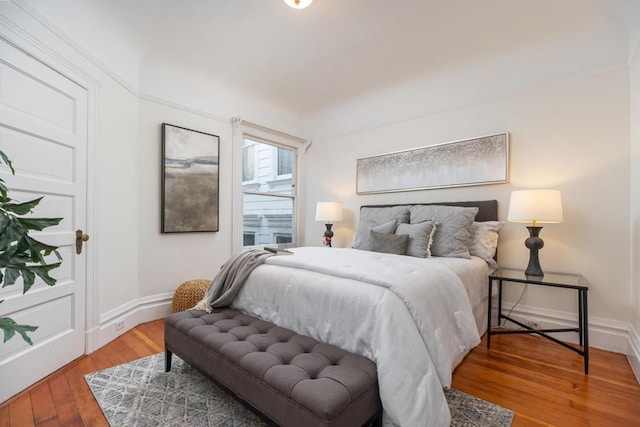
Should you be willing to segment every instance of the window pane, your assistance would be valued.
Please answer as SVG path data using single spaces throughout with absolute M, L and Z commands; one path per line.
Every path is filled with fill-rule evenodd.
M 277 244 L 281 244 L 292 243 L 292 235 L 288 234 L 276 234 L 275 236 L 276 242 Z
M 293 169 L 293 151 L 291 150 L 278 147 L 278 170 L 277 174 L 282 175 L 291 174 Z
M 281 148 L 271 144 L 245 139 L 243 150 L 243 182 L 247 183 L 242 185 L 245 190 L 258 191 L 265 193 L 292 194 L 293 187 L 291 174 L 293 169 L 293 150 Z
M 294 203 L 293 198 L 262 195 L 244 194 L 243 206 L 244 210 L 243 227 L 243 231 L 244 235 L 252 234 L 256 237 L 253 245 L 263 245 L 292 242 L 292 237 L 294 233 L 293 216 L 293 207 Z
M 247 145 L 243 147 L 243 181 L 253 181 L 255 178 L 255 145 Z
M 246 231 L 243 235 L 243 246 L 251 246 L 255 245 L 255 234 L 251 233 L 246 233 Z

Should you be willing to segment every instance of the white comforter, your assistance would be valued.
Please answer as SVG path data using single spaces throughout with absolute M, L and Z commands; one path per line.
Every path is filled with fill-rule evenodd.
M 273 256 L 252 273 L 234 302 L 234 307 L 293 330 L 369 358 L 377 364 L 380 394 L 386 417 L 394 424 L 402 426 L 449 426 L 450 414 L 442 388 L 450 386 L 452 370 L 480 340 L 467 294 L 458 276 L 436 258 L 425 259 L 369 252 L 351 249 L 309 247 L 293 249 L 294 255 Z

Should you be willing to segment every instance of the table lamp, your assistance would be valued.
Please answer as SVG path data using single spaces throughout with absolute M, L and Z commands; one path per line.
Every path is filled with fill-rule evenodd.
M 315 221 L 325 221 L 326 230 L 324 231 L 324 235 L 323 243 L 331 248 L 331 241 L 334 234 L 332 230 L 333 221 L 341 221 L 343 217 L 341 204 L 336 202 L 318 202 L 316 208 L 316 214 Z
M 528 266 L 524 274 L 534 276 L 543 276 L 544 274 L 540 265 L 538 251 L 544 246 L 544 242 L 539 236 L 542 227 L 537 225 L 539 223 L 559 223 L 563 221 L 563 214 L 561 198 L 561 194 L 559 190 L 548 190 L 528 190 L 512 191 L 511 196 L 507 220 L 510 222 L 531 223 L 531 226 L 527 226 L 530 236 L 525 241 L 525 246 L 530 249 L 530 256 Z

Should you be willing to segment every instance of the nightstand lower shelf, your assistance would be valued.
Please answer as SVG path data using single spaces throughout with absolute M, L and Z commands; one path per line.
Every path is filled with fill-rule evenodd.
M 589 357 L 588 324 L 588 304 L 587 295 L 588 287 L 584 283 L 583 277 L 579 275 L 559 274 L 551 274 L 544 276 L 525 276 L 523 271 L 508 269 L 499 269 L 488 277 L 488 298 L 489 308 L 488 313 L 487 348 L 490 348 L 491 336 L 502 334 L 536 334 L 577 353 L 584 357 L 584 373 L 588 375 Z M 502 313 L 503 283 L 520 283 L 577 290 L 578 296 L 578 327 L 571 328 L 536 329 Z M 492 325 L 493 286 L 495 280 L 498 286 L 498 326 L 503 319 L 513 323 L 524 329 L 516 330 L 495 330 Z M 579 346 L 569 344 L 548 334 L 562 332 L 577 332 L 579 336 Z

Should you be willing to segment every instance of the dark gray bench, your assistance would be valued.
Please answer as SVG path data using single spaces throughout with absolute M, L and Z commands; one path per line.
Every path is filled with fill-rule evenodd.
M 381 427 L 381 409 L 375 364 L 370 360 L 270 323 L 231 309 L 217 309 L 212 313 L 194 310 L 171 314 L 165 321 L 166 372 L 170 370 L 172 352 L 198 369 L 261 414 L 266 421 L 283 426 L 359 426 L 373 424 Z

